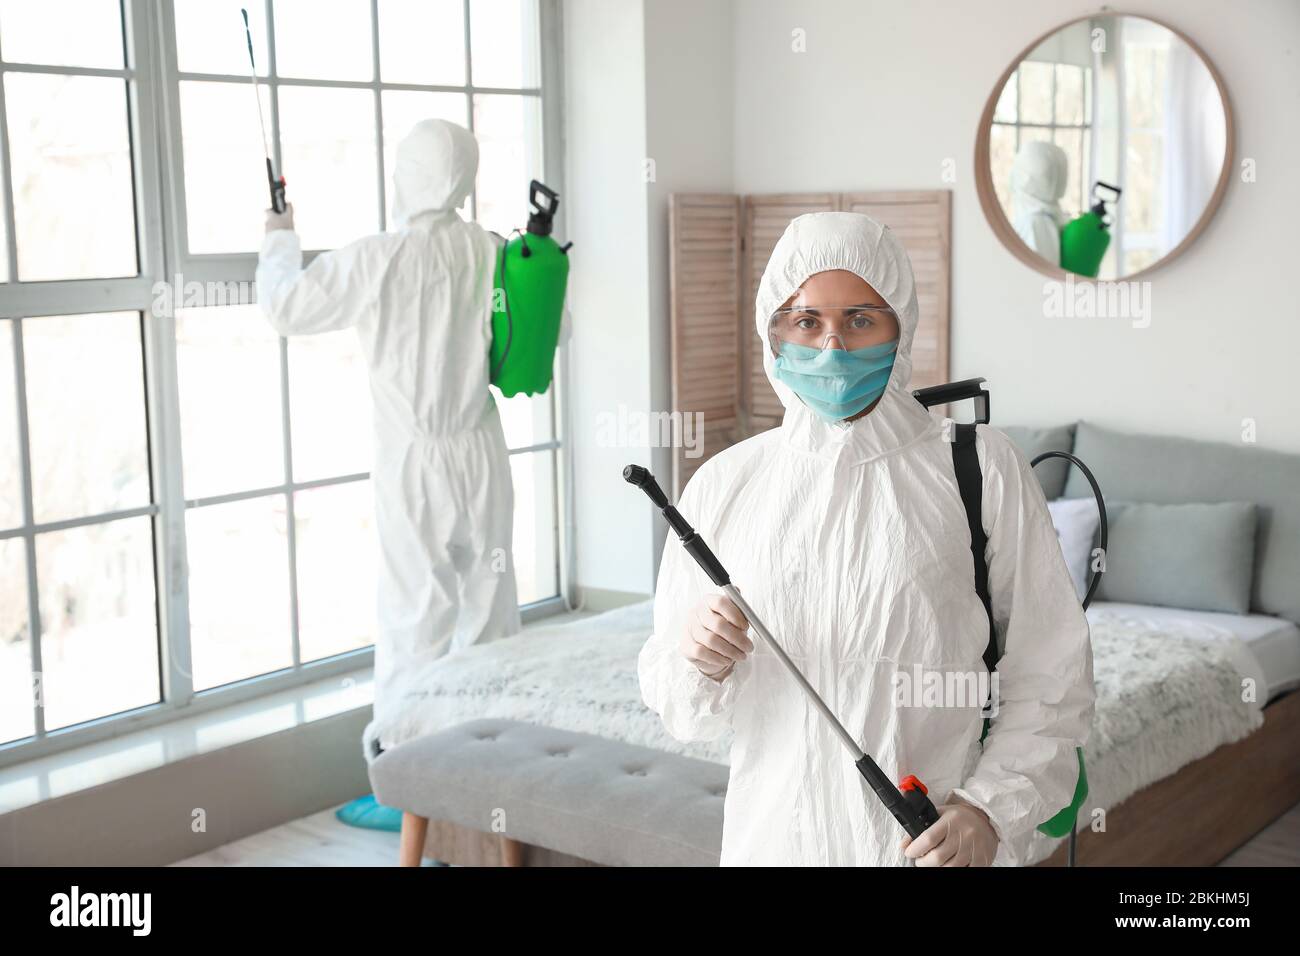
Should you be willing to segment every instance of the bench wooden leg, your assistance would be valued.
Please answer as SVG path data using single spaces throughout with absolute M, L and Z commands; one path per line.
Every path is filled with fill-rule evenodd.
M 504 867 L 523 867 L 525 844 L 505 836 L 501 834 L 500 839 L 501 865 Z
M 417 867 L 421 866 L 428 829 L 429 819 L 404 811 L 402 821 L 400 836 L 399 867 Z

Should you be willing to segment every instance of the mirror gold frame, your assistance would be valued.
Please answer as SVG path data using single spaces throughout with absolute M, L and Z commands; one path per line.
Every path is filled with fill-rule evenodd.
M 1075 281 L 1127 281 L 1147 274 L 1176 259 L 1199 237 L 1220 206 L 1235 165 L 1235 117 L 1223 78 L 1204 50 L 1182 31 L 1166 22 L 1143 13 L 1131 13 L 1103 8 L 1099 13 L 1092 13 L 1058 24 L 1036 38 L 1017 54 L 995 83 L 979 120 L 974 156 L 975 180 L 981 208 L 994 233 L 1005 248 L 1019 260 L 1044 275 L 1057 280 L 1072 276 Z M 1143 269 L 1113 280 L 1098 280 L 1068 272 L 1036 255 L 1020 238 L 1006 216 L 998 200 L 992 179 L 990 156 L 990 140 L 993 117 L 1000 94 L 1014 71 L 1034 49 L 1057 32 L 1075 23 L 1091 19 L 1100 14 L 1111 16 L 1129 16 L 1147 20 L 1167 29 L 1184 42 L 1200 57 L 1213 79 L 1222 102 L 1225 116 L 1225 145 L 1223 166 L 1217 184 L 1198 220 L 1181 242 L 1160 259 Z

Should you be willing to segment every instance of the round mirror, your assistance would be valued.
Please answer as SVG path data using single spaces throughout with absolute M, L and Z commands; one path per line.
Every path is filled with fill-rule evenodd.
M 1233 125 L 1226 91 L 1218 73 L 1189 37 L 1145 17 L 1104 13 L 1067 23 L 1031 44 L 1006 71 L 990 96 L 980 123 L 974 164 L 981 206 L 998 237 L 1018 258 L 1044 273 L 1059 278 L 1065 273 L 1106 280 L 1131 278 L 1175 257 L 1197 237 L 1216 209 L 1227 186 L 1233 146 Z

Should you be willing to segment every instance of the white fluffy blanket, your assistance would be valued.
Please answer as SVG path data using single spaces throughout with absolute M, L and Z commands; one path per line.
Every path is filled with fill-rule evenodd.
M 481 717 L 498 717 L 591 734 L 725 764 L 729 762 L 730 738 L 702 744 L 682 744 L 668 735 L 657 715 L 642 704 L 636 668 L 637 655 L 652 630 L 651 600 L 568 623 L 530 629 L 515 637 L 465 648 L 441 660 L 422 700 L 415 700 L 393 735 L 385 735 L 385 746 Z
M 1092 807 L 1112 808 L 1127 797 L 1219 747 L 1248 735 L 1262 724 L 1261 708 L 1241 701 L 1240 674 L 1232 662 L 1234 636 L 1199 624 L 1158 624 L 1105 611 L 1090 614 L 1098 697 L 1092 737 L 1084 751 L 1091 793 L 1079 822 L 1088 826 Z M 651 629 L 651 602 L 647 601 L 575 622 L 534 629 L 513 638 L 467 648 L 446 658 L 397 731 L 396 742 L 480 717 L 501 717 L 592 734 L 727 764 L 731 739 L 685 745 L 668 736 L 657 716 L 642 704 L 636 671 L 637 655 Z M 1060 841 L 1037 834 L 1030 858 L 1045 859 Z
M 1242 701 L 1242 675 L 1235 662 L 1249 652 L 1240 639 L 1223 629 L 1195 622 L 1159 623 L 1114 611 L 1094 610 L 1089 613 L 1097 699 L 1091 737 L 1084 751 L 1090 793 L 1079 815 L 1079 830 L 1091 826 L 1096 810 L 1113 808 L 1130 796 L 1222 746 L 1245 737 L 1263 725 L 1262 705 Z M 1029 857 L 1033 862 L 1046 858 L 1062 841 L 1036 833 Z

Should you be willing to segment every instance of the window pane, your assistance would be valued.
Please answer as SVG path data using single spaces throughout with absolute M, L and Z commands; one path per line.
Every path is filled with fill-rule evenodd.
M 369 80 L 373 78 L 373 60 L 370 6 L 369 0 L 275 0 L 276 70 L 278 76 L 323 79 Z
M 1019 90 L 1019 122 L 1049 124 L 1052 118 L 1052 109 L 1053 63 L 1026 61 L 1020 64 L 1019 71 L 1021 76 Z
M 477 220 L 486 228 L 506 236 L 513 228 L 523 228 L 527 220 L 529 181 L 534 178 L 543 179 L 540 99 L 536 96 L 474 95 L 475 134 L 480 145 L 480 163 L 477 181 Z
M 373 644 L 376 631 L 376 566 L 377 544 L 374 531 L 372 490 L 369 482 L 359 481 L 301 491 L 295 497 L 300 651 L 303 661 L 315 660 Z
M 3 214 L 3 206 L 0 204 L 0 283 L 10 281 L 8 256 L 7 254 L 9 241 L 7 219 Z M 7 158 L 0 154 L 0 176 L 3 175 Z
M 42 675 L 47 727 L 53 729 L 157 702 L 160 698 L 156 603 L 155 599 L 152 518 L 140 517 L 38 535 L 36 542 L 41 633 Z
M 244 75 L 250 72 L 247 43 L 241 9 L 247 9 L 258 75 L 266 76 L 268 59 L 266 41 L 265 4 L 256 0 L 173 0 L 178 68 L 184 72 Z
M 540 81 L 539 33 L 536 0 L 471 0 L 471 72 L 473 84 L 478 87 L 536 87 Z
M 1013 71 L 999 96 L 993 118 L 994 122 L 1015 123 L 1017 119 L 1017 107 L 1016 103 L 1018 71 Z
M 554 437 L 551 392 L 542 395 L 530 396 L 519 394 L 507 399 L 492 385 L 493 396 L 499 411 L 508 448 L 521 448 L 549 441 Z
M 125 81 L 113 78 L 10 73 L 3 75 L 12 165 L 19 276 L 23 281 L 125 276 L 137 274 L 132 170 L 129 152 Z
M 998 199 L 1009 221 L 1013 219 L 1010 193 L 1010 174 L 1016 153 L 1016 127 L 994 123 L 990 130 L 990 160 L 991 176 Z
M 42 0 L 38 3 L 27 0 L 0 0 L 0 51 L 6 61 L 13 63 L 30 63 L 120 69 L 124 63 L 120 0 Z
M 187 81 L 179 83 L 188 246 L 190 252 L 198 254 L 258 250 L 264 233 L 264 210 L 269 207 L 270 199 L 263 157 L 265 152 L 252 84 Z M 266 123 L 270 123 L 270 95 L 264 86 L 259 90 Z
M 255 304 L 178 310 L 176 327 L 184 486 L 185 497 L 192 499 L 279 485 L 284 482 L 279 340 Z
M 374 95 L 371 91 L 283 86 L 280 90 L 281 139 L 289 196 L 294 203 L 296 226 L 305 249 L 335 248 L 379 229 Z
M 372 421 L 368 374 L 356 334 L 349 331 L 289 338 L 289 376 L 291 407 L 291 433 L 294 481 L 302 481 L 367 472 L 371 467 Z
M 384 82 L 432 85 L 464 85 L 466 81 L 463 0 L 380 0 L 378 7 L 381 75 Z
M 1082 124 L 1083 118 L 1084 97 L 1082 83 L 1084 69 L 1073 65 L 1057 64 L 1055 68 L 1056 74 L 1056 124 L 1075 125 Z
M 0 321 L 0 529 L 14 527 L 22 524 L 20 457 L 17 428 L 16 383 L 14 379 L 13 332 L 13 321 Z M 0 631 L 0 641 L 5 638 Z
M 139 315 L 133 312 L 25 319 L 23 329 L 35 517 L 39 523 L 146 505 L 151 501 Z
M 463 94 L 397 90 L 386 90 L 382 94 L 385 176 L 389 191 L 387 198 L 390 206 L 393 198 L 391 186 L 397 146 L 417 122 L 430 118 L 444 119 L 467 127 L 469 122 L 468 113 L 469 98 Z
M 24 541 L 20 538 L 0 539 L 0 743 L 34 734 L 33 695 L 30 652 L 30 635 L 27 618 L 27 582 Z
M 292 665 L 285 496 L 277 495 L 188 510 L 185 518 L 189 569 L 190 621 L 194 689 L 200 690 L 284 668 Z
M 1074 209 L 1079 208 L 1079 199 L 1083 189 L 1082 172 L 1082 129 L 1055 129 L 1054 134 L 1054 141 L 1064 152 L 1068 160 L 1067 171 L 1067 185 L 1062 200 L 1063 207 L 1068 214 L 1073 214 Z
M 513 543 L 519 603 L 526 604 L 558 594 L 555 483 L 554 474 L 555 452 L 547 451 L 515 455 L 510 457 L 515 500 Z

